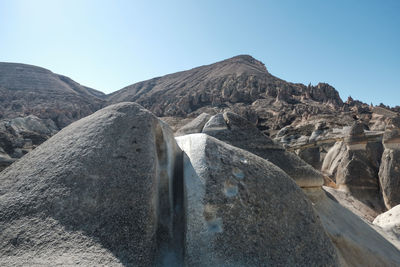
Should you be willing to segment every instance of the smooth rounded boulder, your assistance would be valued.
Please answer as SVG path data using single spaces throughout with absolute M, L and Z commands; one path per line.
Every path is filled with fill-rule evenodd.
M 185 242 L 185 265 L 190 266 L 338 266 L 338 259 L 335 249 L 323 228 L 309 201 L 302 191 L 288 175 L 279 168 L 266 160 L 246 151 L 230 145 L 205 134 L 193 134 L 175 138 L 184 153 L 184 183 L 186 215 Z
M 167 261 L 171 262 L 181 260 L 181 249 L 173 245 L 181 243 L 179 234 L 175 235 L 177 227 L 181 228 L 182 218 L 182 193 L 179 189 L 179 182 L 172 177 L 178 177 L 181 153 L 168 126 L 142 107 L 133 103 L 120 103 L 103 109 L 68 126 L 0 174 L 0 266 L 38 266 L 72 265 L 95 266 L 149 266 Z

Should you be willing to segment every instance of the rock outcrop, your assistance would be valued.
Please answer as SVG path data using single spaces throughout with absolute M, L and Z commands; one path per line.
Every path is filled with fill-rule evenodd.
M 93 89 L 85 87 L 64 76 L 52 73 L 51 71 L 38 67 L 29 65 L 12 63 L 0 63 L 0 171 L 30 150 L 70 123 L 86 116 L 101 108 L 105 103 L 103 99 L 104 94 Z
M 24 116 L 32 114 L 42 119 L 52 119 L 56 125 L 60 128 L 64 127 L 72 122 L 90 114 L 102 107 L 104 102 L 101 98 L 105 95 L 93 89 L 85 87 L 64 76 L 53 73 L 46 69 L 30 65 L 13 63 L 0 63 L 0 118 L 12 118 Z
M 200 133 L 204 127 L 204 126 L 209 120 L 211 116 L 212 115 L 210 115 L 206 113 L 202 113 L 194 119 L 180 128 L 176 131 L 175 136 L 180 136 L 195 133 Z
M 244 150 L 229 145 L 205 134 L 193 134 L 176 138 L 179 145 L 185 153 L 184 160 L 184 172 L 185 190 L 187 198 L 186 208 L 187 212 L 186 240 L 185 261 L 188 266 L 311 266 L 315 265 L 324 266 L 338 266 L 336 253 L 332 244 L 326 235 L 312 207 L 301 190 L 296 185 L 283 171 L 267 161 Z
M 34 115 L 30 115 L 25 117 L 19 117 L 11 119 L 4 119 L 0 121 L 0 171 L 7 167 L 17 159 L 21 157 L 42 143 L 60 130 L 51 119 L 40 119 Z
M 325 229 L 336 248 L 340 259 L 340 266 L 396 266 L 400 265 L 400 254 L 398 249 L 369 225 L 349 210 L 343 207 L 338 203 L 327 196 L 323 189 L 304 189 L 307 195 L 310 199 Z
M 295 122 L 304 114 L 310 115 L 308 119 L 312 124 L 314 119 L 322 115 L 330 116 L 332 124 L 339 125 L 343 122 L 337 122 L 337 111 L 344 105 L 337 91 L 330 85 L 321 83 L 316 86 L 290 83 L 282 80 L 270 74 L 263 63 L 247 55 L 240 55 L 220 62 L 156 78 L 131 85 L 111 94 L 107 98 L 110 103 L 115 103 L 123 101 L 132 101 L 137 102 L 161 117 L 172 116 L 181 118 L 196 117 L 203 112 L 214 114 L 228 110 L 236 113 L 250 121 L 256 123 L 258 128 L 267 134 L 272 136 L 280 129 Z
M 400 250 L 400 205 L 398 205 L 383 213 L 376 217 L 374 221 L 373 220 L 374 225 L 376 225 L 380 227 L 388 234 L 389 238 L 392 238 L 395 244 L 397 243 Z
M 205 133 L 229 144 L 245 150 L 268 160 L 285 171 L 288 175 L 294 179 L 299 186 L 304 187 L 318 187 L 322 185 L 324 181 L 321 173 L 318 172 L 296 155 L 285 150 L 281 145 L 276 143 L 270 138 L 264 134 L 253 124 L 242 117 L 232 112 L 219 113 L 213 116 L 204 124 L 205 115 L 201 115 L 177 131 L 176 135 L 180 135 L 180 133 L 191 129 L 189 133 Z M 198 127 L 200 120 L 202 123 L 203 127 Z M 191 126 L 196 124 L 196 127 Z
M 175 141 L 171 129 L 150 113 L 135 103 L 121 103 L 103 109 L 65 128 L 0 174 L 0 266 L 36 265 L 41 266 L 68 265 L 97 266 L 150 266 L 155 264 L 182 260 L 182 238 L 183 210 L 182 200 L 183 192 L 181 168 L 181 152 Z
M 376 211 L 383 211 L 383 205 L 380 194 L 380 187 L 378 178 L 379 164 L 382 151 L 382 144 L 374 142 L 369 143 L 365 135 L 362 124 L 356 123 L 350 129 L 344 141 L 339 141 L 329 150 L 324 160 L 322 167 L 322 172 L 326 175 L 333 179 L 339 189 L 349 192 L 356 198 L 365 203 Z
M 380 182 L 382 190 L 383 198 L 387 209 L 390 209 L 395 206 L 400 204 L 400 118 L 396 118 L 391 120 L 386 129 L 383 139 L 383 144 L 385 149 L 382 155 L 382 162 L 380 166 L 379 175 Z
M 234 146 L 238 147 L 268 160 L 280 168 L 293 178 L 300 187 L 320 187 L 323 183 L 323 179 L 322 175 L 294 154 L 287 151 L 280 145 L 273 142 L 274 141 L 258 130 L 255 126 L 245 119 L 234 113 L 230 112 L 224 112 L 211 117 L 202 130 L 202 132 Z

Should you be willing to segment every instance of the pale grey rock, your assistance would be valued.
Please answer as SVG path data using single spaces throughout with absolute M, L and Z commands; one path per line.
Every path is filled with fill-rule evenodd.
M 0 266 L 52 266 L 56 265 L 67 266 L 74 265 L 89 266 L 149 266 L 168 261 L 180 261 L 182 256 L 181 236 L 177 230 L 182 228 L 183 220 L 182 204 L 183 188 L 179 173 L 181 152 L 175 141 L 171 129 L 150 113 L 135 103 L 121 103 L 103 109 L 65 128 L 0 174 Z
M 330 149 L 324 159 L 321 169 L 322 172 L 333 180 L 339 189 L 351 193 L 352 196 L 366 204 L 377 212 L 382 212 L 384 207 L 380 191 L 380 187 L 378 175 L 383 148 L 381 142 L 368 142 L 361 124 L 355 124 L 350 130 L 344 141 L 338 141 Z
M 386 208 L 390 209 L 399 204 L 400 204 L 400 150 L 394 149 L 385 149 L 382 155 L 382 162 L 380 166 L 379 173 L 379 177 L 383 198 Z
M 321 189 L 311 188 L 302 189 L 311 200 L 324 228 L 335 246 L 339 256 L 340 266 L 400 266 L 400 251 L 390 242 L 367 223 L 350 211 L 342 206 L 338 203 L 327 196 L 325 192 Z
M 58 128 L 52 120 L 48 119 L 41 119 L 36 116 L 32 115 L 28 115 L 30 116 L 23 117 L 19 117 L 8 120 L 8 124 L 16 133 L 21 134 L 25 132 L 33 132 L 38 134 L 41 135 L 51 136 L 58 132 L 59 130 Z
M 210 115 L 206 113 L 203 113 L 201 114 L 190 122 L 182 127 L 177 131 L 176 130 L 175 136 L 180 136 L 188 134 L 197 133 L 201 133 L 202 130 L 204 126 L 209 120 L 211 116 L 212 115 Z
M 313 167 L 317 170 L 321 170 L 322 163 L 321 158 L 320 147 L 309 147 L 311 148 L 300 149 L 297 151 L 296 152 L 296 153 L 300 158 Z
M 59 130 L 53 121 L 49 119 L 41 119 L 33 115 L 29 115 L 24 117 L 18 117 L 10 119 L 4 119 L 0 121 L 0 146 L 2 158 L 0 161 L 0 171 L 12 164 L 15 161 L 45 141 L 53 135 Z
M 377 216 L 373 222 L 373 224 L 378 226 L 382 228 L 389 236 L 390 237 L 395 240 L 395 244 L 397 244 L 400 250 L 400 205 L 397 205 L 389 210 Z
M 317 171 L 293 153 L 286 151 L 281 145 L 274 143 L 272 139 L 262 133 L 252 124 L 241 116 L 231 112 L 224 112 L 211 117 L 204 127 L 202 132 L 207 134 L 232 145 L 248 151 L 270 161 L 274 164 L 279 167 L 295 180 L 300 187 L 320 187 L 323 183 L 323 179 L 322 174 Z
M 185 263 L 189 266 L 338 266 L 338 260 L 334 249 L 311 205 L 298 186 L 280 169 L 269 162 L 249 152 L 229 145 L 205 134 L 193 134 L 175 138 L 184 153 L 184 174 L 186 201 Z
M 382 155 L 381 163 L 379 171 L 379 177 L 382 193 L 386 208 L 390 209 L 399 204 L 400 204 L 400 128 L 400 118 L 396 117 L 389 120 L 383 138 L 383 145 L 385 149 Z

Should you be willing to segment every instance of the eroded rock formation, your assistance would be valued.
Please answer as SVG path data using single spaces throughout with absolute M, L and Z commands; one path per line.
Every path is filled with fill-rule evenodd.
M 377 211 L 382 211 L 383 209 L 380 193 L 380 189 L 378 177 L 379 165 L 382 149 L 381 143 L 373 142 L 369 143 L 365 135 L 363 125 L 359 123 L 355 123 L 349 130 L 343 141 L 339 141 L 330 149 L 325 158 L 322 167 L 322 172 L 332 178 L 340 189 L 349 192 L 358 199 L 362 201 Z
M 396 118 L 391 120 L 386 129 L 383 139 L 383 144 L 385 149 L 382 156 L 382 162 L 380 166 L 379 175 L 380 183 L 382 188 L 383 198 L 387 209 L 390 209 L 396 205 L 400 204 L 400 118 Z

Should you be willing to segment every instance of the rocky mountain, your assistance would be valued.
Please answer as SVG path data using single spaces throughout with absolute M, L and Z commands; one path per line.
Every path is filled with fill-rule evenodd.
M 274 134 L 278 130 L 290 124 L 294 121 L 310 115 L 332 114 L 343 107 L 343 103 L 335 89 L 327 84 L 321 83 L 316 86 L 290 83 L 271 75 L 263 63 L 247 55 L 241 55 L 219 62 L 185 71 L 172 74 L 131 85 L 111 94 L 107 98 L 110 103 L 115 103 L 125 101 L 132 101 L 140 104 L 160 117 L 170 117 L 179 118 L 194 117 L 203 112 L 214 114 L 227 109 L 234 111 L 254 123 L 267 134 Z
M 0 170 L 35 147 L 47 139 L 52 135 L 72 122 L 91 114 L 102 107 L 105 103 L 103 99 L 105 95 L 98 91 L 81 85 L 67 77 L 53 73 L 46 69 L 30 65 L 11 63 L 0 63 Z

